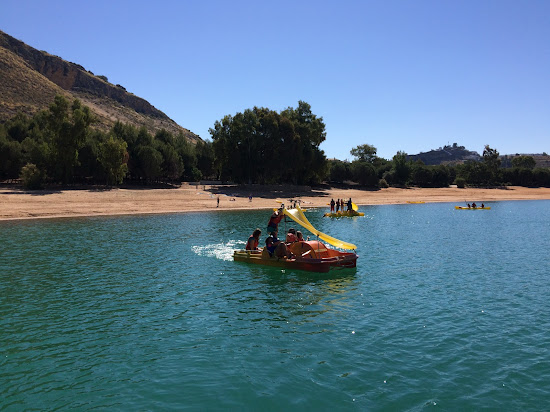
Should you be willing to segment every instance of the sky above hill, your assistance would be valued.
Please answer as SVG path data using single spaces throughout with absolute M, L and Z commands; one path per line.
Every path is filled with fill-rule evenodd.
M 278 111 L 297 106 L 299 99 L 310 104 L 314 114 L 324 119 L 327 135 L 321 146 L 328 158 L 353 160 L 349 150 L 364 143 L 376 146 L 379 156 L 390 159 L 400 150 L 412 155 L 456 143 L 481 154 L 486 144 L 504 154 L 550 152 L 550 0 L 365 0 L 361 1 L 283 0 L 275 2 L 246 0 L 116 1 L 111 0 L 77 1 L 0 0 L 0 30 L 35 48 L 79 64 L 151 103 L 182 126 L 208 140 L 215 121 L 256 106 Z

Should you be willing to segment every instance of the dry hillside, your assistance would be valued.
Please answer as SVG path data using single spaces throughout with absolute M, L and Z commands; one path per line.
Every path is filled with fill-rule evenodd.
M 32 115 L 49 106 L 56 94 L 61 94 L 72 100 L 76 98 L 92 109 L 99 121 L 97 127 L 107 131 L 117 120 L 138 127 L 145 126 L 152 134 L 163 128 L 176 135 L 181 132 L 191 141 L 196 142 L 201 140 L 199 136 L 180 126 L 162 112 L 143 99 L 127 92 L 123 87 L 110 83 L 88 71 L 80 65 L 66 61 L 61 58 L 33 48 L 1 31 L 0 32 L 0 123 L 8 120 L 18 112 Z

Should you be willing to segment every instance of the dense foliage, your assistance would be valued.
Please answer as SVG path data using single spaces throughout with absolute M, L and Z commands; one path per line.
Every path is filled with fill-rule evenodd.
M 356 158 L 351 163 L 335 159 L 329 161 L 329 169 L 328 180 L 337 183 L 352 181 L 368 187 L 403 186 L 436 187 L 446 187 L 455 183 L 458 187 L 473 186 L 496 186 L 509 185 L 550 187 L 550 168 L 535 168 L 535 161 L 532 156 L 517 156 L 512 159 L 510 168 L 502 168 L 500 155 L 496 149 L 486 146 L 483 155 L 482 162 L 468 161 L 462 164 L 450 165 L 425 165 L 420 159 L 414 162 L 408 159 L 407 154 L 400 151 L 389 161 L 376 157 L 376 148 L 370 145 L 364 144 L 352 149 L 349 153 Z
M 406 153 L 400 151 L 390 160 L 379 158 L 375 146 L 363 144 L 350 150 L 354 161 L 328 160 L 319 146 L 326 139 L 324 120 L 312 113 L 310 105 L 300 100 L 297 108 L 288 108 L 279 113 L 268 109 L 255 107 L 217 121 L 211 130 L 212 142 L 191 143 L 181 134 L 175 136 L 163 129 L 152 135 L 147 130 L 118 122 L 106 133 L 93 129 L 94 117 L 89 109 L 77 100 L 70 102 L 61 96 L 56 96 L 49 108 L 32 117 L 19 114 L 0 126 L 0 180 L 20 178 L 25 188 L 34 189 L 43 187 L 44 183 L 100 183 L 114 186 L 130 180 L 142 183 L 196 181 L 206 178 L 239 183 L 284 184 L 315 184 L 324 181 L 335 183 L 353 183 L 372 188 L 392 186 L 445 187 L 455 183 L 458 187 L 514 185 L 550 187 L 550 168 L 537 168 L 534 158 L 530 156 L 501 157 L 496 149 L 485 146 L 482 161 L 473 161 L 452 165 L 425 165 L 422 160 L 412 161 Z
M 56 96 L 49 109 L 39 113 L 31 118 L 20 114 L 0 126 L 0 179 L 13 179 L 21 177 L 27 187 L 35 187 L 45 181 L 65 183 L 103 183 L 114 185 L 122 183 L 125 179 L 148 183 L 162 181 L 198 180 L 204 176 L 211 177 L 213 170 L 213 151 L 210 143 L 201 143 L 195 146 L 182 135 L 174 136 L 162 129 L 153 136 L 144 128 L 139 129 L 119 122 L 107 133 L 92 129 L 94 118 L 89 108 L 75 100 L 71 103 L 62 96 Z
M 227 115 L 220 121 L 216 121 L 214 127 L 210 129 L 218 173 L 221 179 L 241 183 L 257 183 L 266 184 L 281 183 L 308 184 L 321 182 L 325 177 L 327 165 L 325 156 L 319 145 L 325 140 L 326 134 L 323 120 L 312 113 L 310 105 L 301 101 L 296 109 L 290 107 L 280 113 L 264 108 L 255 107 L 233 116 Z

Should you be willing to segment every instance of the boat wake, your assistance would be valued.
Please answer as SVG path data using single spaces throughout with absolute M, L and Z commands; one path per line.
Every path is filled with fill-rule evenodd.
M 229 261 L 233 261 L 233 253 L 235 249 L 244 248 L 244 244 L 242 241 L 232 240 L 226 243 L 222 243 L 212 244 L 201 246 L 193 246 L 192 251 L 196 254 L 200 256 L 207 257 L 214 257 L 221 260 Z

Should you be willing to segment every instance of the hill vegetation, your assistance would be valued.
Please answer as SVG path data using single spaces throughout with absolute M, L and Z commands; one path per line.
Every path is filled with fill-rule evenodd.
M 97 119 L 89 108 L 76 99 L 71 102 L 62 95 L 56 95 L 47 110 L 43 110 L 30 117 L 21 112 L 0 126 L 0 179 L 13 179 L 20 177 L 28 188 L 38 188 L 44 183 L 78 183 L 118 185 L 126 180 L 147 184 L 155 182 L 180 182 L 184 180 L 197 180 L 203 177 L 198 166 L 210 177 L 213 173 L 213 158 L 211 143 L 200 141 L 193 145 L 181 132 L 175 136 L 163 128 L 153 135 L 143 126 L 138 129 L 133 125 L 116 122 L 109 131 L 105 132 L 91 127 Z
M 138 128 L 145 127 L 149 133 L 154 134 L 163 129 L 175 135 L 181 134 L 193 144 L 201 140 L 199 136 L 180 126 L 145 100 L 126 91 L 123 86 L 110 84 L 106 76 L 96 76 L 80 65 L 66 61 L 61 58 L 33 48 L 1 31 L 0 32 L 0 124 L 20 113 L 31 116 L 48 107 L 56 95 L 60 95 L 71 101 L 77 99 L 90 109 L 96 120 L 92 127 L 106 132 L 118 121 Z

